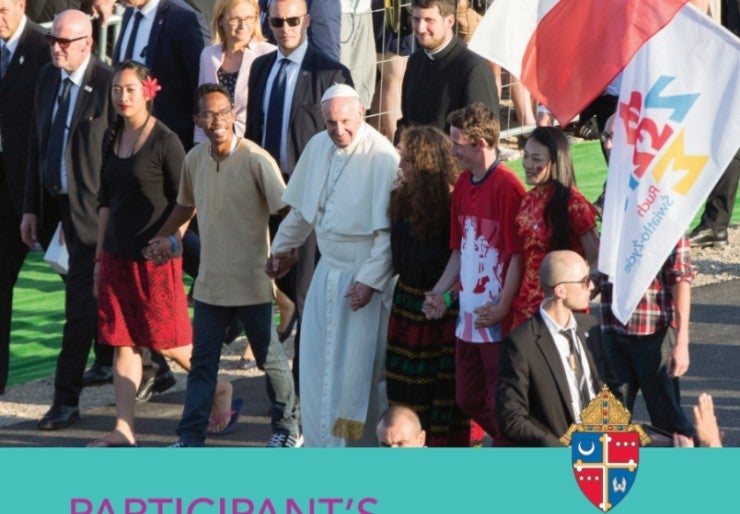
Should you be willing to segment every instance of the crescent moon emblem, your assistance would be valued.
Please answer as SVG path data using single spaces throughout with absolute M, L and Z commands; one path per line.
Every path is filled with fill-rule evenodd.
M 592 440 L 591 445 L 591 446 L 589 451 L 585 451 L 581 446 L 582 442 L 579 442 L 578 446 L 578 450 L 582 455 L 587 456 L 591 455 L 595 450 L 595 445 Z

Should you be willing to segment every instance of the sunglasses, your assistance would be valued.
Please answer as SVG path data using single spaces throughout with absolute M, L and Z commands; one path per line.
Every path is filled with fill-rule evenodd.
M 77 41 L 87 38 L 89 36 L 81 36 L 74 38 L 70 39 L 66 38 L 60 38 L 55 36 L 51 34 L 45 34 L 44 38 L 46 42 L 51 48 L 55 44 L 59 44 L 60 48 L 64 50 L 68 49 L 71 44 Z
M 589 275 L 585 275 L 582 279 L 575 281 L 564 281 L 558 282 L 551 287 L 556 287 L 557 285 L 564 284 L 580 284 L 584 288 L 588 288 L 589 286 L 593 281 L 592 277 Z
M 289 27 L 295 27 L 301 24 L 302 18 L 306 15 L 290 17 L 288 18 L 270 17 L 269 20 L 270 25 L 274 28 L 281 28 L 286 22 Z

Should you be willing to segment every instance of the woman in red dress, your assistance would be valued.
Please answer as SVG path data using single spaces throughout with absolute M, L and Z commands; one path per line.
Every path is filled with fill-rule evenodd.
M 118 67 L 112 83 L 112 102 L 119 115 L 107 137 L 99 196 L 99 229 L 94 271 L 95 289 L 98 296 L 98 341 L 114 347 L 114 385 L 116 401 L 116 425 L 112 432 L 87 446 L 136 446 L 133 424 L 135 397 L 142 378 L 142 360 L 139 347 L 148 347 L 172 359 L 189 371 L 192 348 L 192 333 L 182 278 L 181 258 L 173 259 L 161 266 L 145 259 L 142 252 L 167 218 L 176 202 L 181 167 L 185 152 L 177 136 L 151 114 L 152 100 L 160 88 L 145 66 L 127 60 Z M 220 432 L 233 425 L 238 414 L 232 405 L 232 387 L 227 381 L 219 381 L 212 413 L 211 431 Z M 173 238 L 173 247 L 182 245 Z
M 593 266 L 597 261 L 599 238 L 596 228 L 596 211 L 592 205 L 575 187 L 575 177 L 569 144 L 561 129 L 554 127 L 538 127 L 532 133 L 525 145 L 523 163 L 526 175 L 526 183 L 533 187 L 522 200 L 516 220 L 518 230 L 524 241 L 524 272 L 520 291 L 513 303 L 514 316 L 513 323 L 514 328 L 533 315 L 543 300 L 543 295 L 538 276 L 540 265 L 545 255 L 554 250 L 570 249 L 580 254 Z

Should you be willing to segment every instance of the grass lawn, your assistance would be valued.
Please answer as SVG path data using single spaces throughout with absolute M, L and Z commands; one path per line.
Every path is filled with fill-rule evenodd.
M 15 289 L 11 342 L 10 384 L 17 384 L 52 375 L 60 345 L 64 315 L 63 309 L 64 301 L 63 284 L 60 278 L 43 262 L 41 254 L 29 254 Z M 601 192 L 606 175 L 606 167 L 598 142 L 587 142 L 576 145 L 572 148 L 578 187 L 589 200 L 594 201 Z M 735 203 L 733 223 L 740 223 L 740 196 Z M 524 179 L 520 160 L 507 163 Z M 692 223 L 692 228 L 698 221 L 698 216 Z

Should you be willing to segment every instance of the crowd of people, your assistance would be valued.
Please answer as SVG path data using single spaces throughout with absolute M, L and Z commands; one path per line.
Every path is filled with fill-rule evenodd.
M 267 447 L 335 446 L 472 446 L 487 432 L 495 446 L 553 446 L 606 383 L 629 410 L 641 390 L 653 425 L 687 446 L 697 433 L 681 407 L 679 379 L 689 368 L 690 241 L 683 236 L 626 325 L 611 315 L 610 282 L 595 269 L 599 249 L 598 211 L 577 188 L 568 138 L 560 128 L 537 126 L 523 145 L 526 187 L 500 157 L 498 68 L 472 52 L 455 32 L 462 8 L 455 0 L 413 0 L 396 24 L 383 20 L 378 32 L 397 36 L 396 58 L 408 53 L 389 88 L 376 92 L 371 1 L 216 0 L 211 7 L 174 0 L 124 0 L 123 24 L 108 64 L 93 52 L 93 26 L 87 14 L 73 8 L 57 13 L 48 32 L 26 17 L 26 0 L 0 0 L 0 274 L 0 395 L 7 384 L 13 288 L 29 248 L 47 247 L 58 223 L 70 258 L 65 281 L 65 326 L 55 375 L 53 404 L 38 423 L 39 430 L 59 430 L 78 422 L 82 387 L 112 380 L 117 400 L 114 430 L 91 442 L 90 446 L 135 446 L 134 406 L 175 383 L 165 356 L 188 371 L 186 399 L 174 447 L 204 446 L 207 438 L 228 433 L 237 425 L 243 402 L 218 375 L 222 346 L 244 329 L 250 350 L 242 358 L 265 372 L 272 431 Z M 397 115 L 386 112 L 378 131 L 364 120 L 368 108 L 397 104 Z M 521 124 L 535 123 L 531 102 L 520 85 L 516 97 Z M 599 126 L 607 159 L 614 124 L 606 121 Z M 292 368 L 283 345 L 297 324 Z M 589 315 L 589 301 L 601 292 L 600 320 Z M 722 233 L 702 231 L 700 244 L 723 242 Z M 97 0 L 92 6 L 105 20 L 113 1 Z M 182 284 L 183 270 L 196 280 L 189 295 Z M 703 399 L 695 415 L 707 417 L 712 404 Z M 274 326 L 273 301 L 280 306 L 281 326 Z M 85 372 L 89 352 L 95 346 L 95 364 Z M 194 305 L 192 324 L 187 311 L 189 296 Z M 379 43 L 378 55 L 393 52 Z

